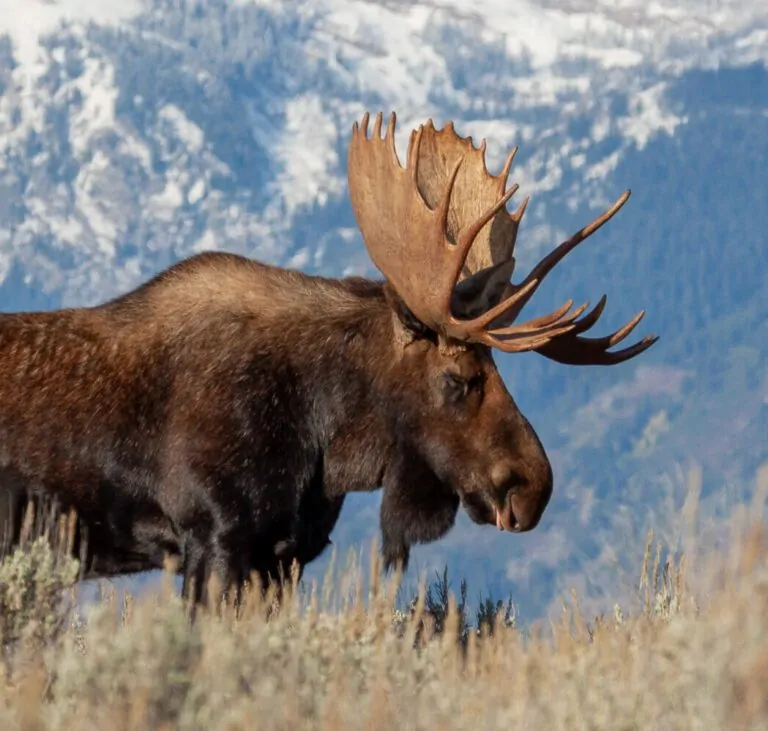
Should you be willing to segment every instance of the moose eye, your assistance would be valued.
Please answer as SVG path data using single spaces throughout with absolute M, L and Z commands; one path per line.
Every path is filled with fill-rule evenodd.
M 466 398 L 469 392 L 477 386 L 479 379 L 474 377 L 469 380 L 454 372 L 444 372 L 444 389 L 449 398 L 454 401 L 458 401 Z
M 458 374 L 451 372 L 446 372 L 444 375 L 444 387 L 446 392 L 452 397 L 459 398 L 466 396 L 468 389 L 468 382 Z

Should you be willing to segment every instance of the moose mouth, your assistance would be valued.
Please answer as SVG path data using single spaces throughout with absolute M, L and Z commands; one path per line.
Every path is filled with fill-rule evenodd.
M 501 507 L 494 507 L 497 528 L 501 531 L 512 532 L 521 532 L 521 527 L 515 515 L 511 505 L 511 501 L 507 497 Z
M 524 530 L 512 507 L 510 496 L 500 501 L 495 499 L 489 500 L 487 496 L 469 493 L 462 495 L 462 500 L 465 510 L 472 521 L 479 525 L 495 525 L 502 532 L 520 533 Z

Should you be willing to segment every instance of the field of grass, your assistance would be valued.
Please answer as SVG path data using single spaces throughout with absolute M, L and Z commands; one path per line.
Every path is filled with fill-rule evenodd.
M 638 602 L 632 610 L 616 606 L 608 616 L 584 617 L 574 596 L 568 599 L 559 618 L 528 627 L 518 626 L 508 605 L 472 607 L 450 594 L 442 576 L 421 590 L 413 603 L 404 602 L 394 579 L 381 580 L 375 559 L 364 567 L 356 560 L 330 574 L 320 588 L 298 586 L 280 606 L 251 596 L 237 618 L 229 607 L 201 613 L 191 625 L 170 580 L 160 589 L 137 598 L 116 596 L 108 591 L 85 611 L 78 607 L 72 584 L 78 565 L 51 552 L 46 543 L 34 540 L 0 564 L 0 729 L 6 731 L 47 729 L 129 731 L 153 729 L 398 729 L 615 729 L 766 729 L 768 719 L 768 529 L 757 506 L 734 517 L 727 540 L 716 551 L 669 558 L 651 538 L 638 579 Z

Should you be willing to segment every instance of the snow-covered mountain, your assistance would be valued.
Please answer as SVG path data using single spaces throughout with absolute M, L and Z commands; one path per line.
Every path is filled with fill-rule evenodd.
M 220 248 L 325 274 L 372 273 L 346 197 L 346 146 L 352 123 L 366 111 L 397 111 L 401 154 L 411 128 L 431 117 L 438 125 L 452 118 L 460 133 L 488 139 L 488 164 L 499 167 L 511 146 L 521 146 L 511 177 L 532 200 L 520 237 L 518 272 L 629 187 L 634 193 L 626 208 L 558 272 L 536 298 L 541 310 L 570 296 L 595 301 L 604 291 L 610 296 L 605 328 L 619 325 L 640 308 L 648 308 L 646 331 L 661 332 L 662 340 L 639 360 L 611 369 L 568 369 L 531 355 L 498 359 L 515 397 L 540 434 L 556 465 L 556 496 L 539 530 L 520 539 L 480 530 L 463 519 L 446 540 L 416 552 L 417 563 L 472 576 L 471 590 L 511 591 L 526 613 L 540 612 L 571 583 L 590 592 L 638 563 L 644 531 L 652 525 L 671 543 L 677 540 L 686 469 L 703 466 L 702 512 L 708 518 L 720 516 L 750 493 L 756 468 L 768 458 L 768 298 L 764 293 L 768 262 L 763 220 L 768 210 L 768 6 L 748 0 L 687 0 L 670 4 L 637 0 L 441 2 L 133 0 L 111 5 L 87 0 L 0 0 L 0 308 L 10 310 L 95 303 L 135 285 L 174 260 L 203 249 Z M 341 547 L 368 541 L 375 531 L 378 497 L 353 497 L 334 536 Z

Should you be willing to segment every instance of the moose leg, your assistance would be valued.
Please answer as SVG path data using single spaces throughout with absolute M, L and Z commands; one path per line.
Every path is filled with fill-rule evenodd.
M 191 604 L 190 610 L 193 614 L 198 603 L 203 603 L 206 599 L 206 573 L 205 550 L 204 545 L 191 534 L 184 536 L 182 551 L 183 558 L 182 571 L 183 576 L 181 594 L 183 599 Z
M 221 600 L 234 590 L 234 602 L 237 607 L 241 602 L 243 585 L 248 576 L 247 562 L 243 558 L 245 551 L 235 547 L 241 544 L 225 531 L 216 531 L 208 542 L 191 533 L 187 533 L 183 540 L 182 596 L 189 605 L 190 616 L 194 618 L 198 605 L 207 605 L 211 602 L 218 610 Z M 209 581 L 212 577 L 218 586 L 210 586 Z
M 402 458 L 388 468 L 384 475 L 380 519 L 382 538 L 382 553 L 385 570 L 389 570 L 399 564 L 403 570 L 407 569 L 411 544 L 432 542 L 443 536 L 454 524 L 459 505 L 459 497 L 448 490 L 421 459 L 406 459 Z
M 18 543 L 21 530 L 21 512 L 23 505 L 19 490 L 3 483 L 0 487 L 0 559 L 4 558 Z

